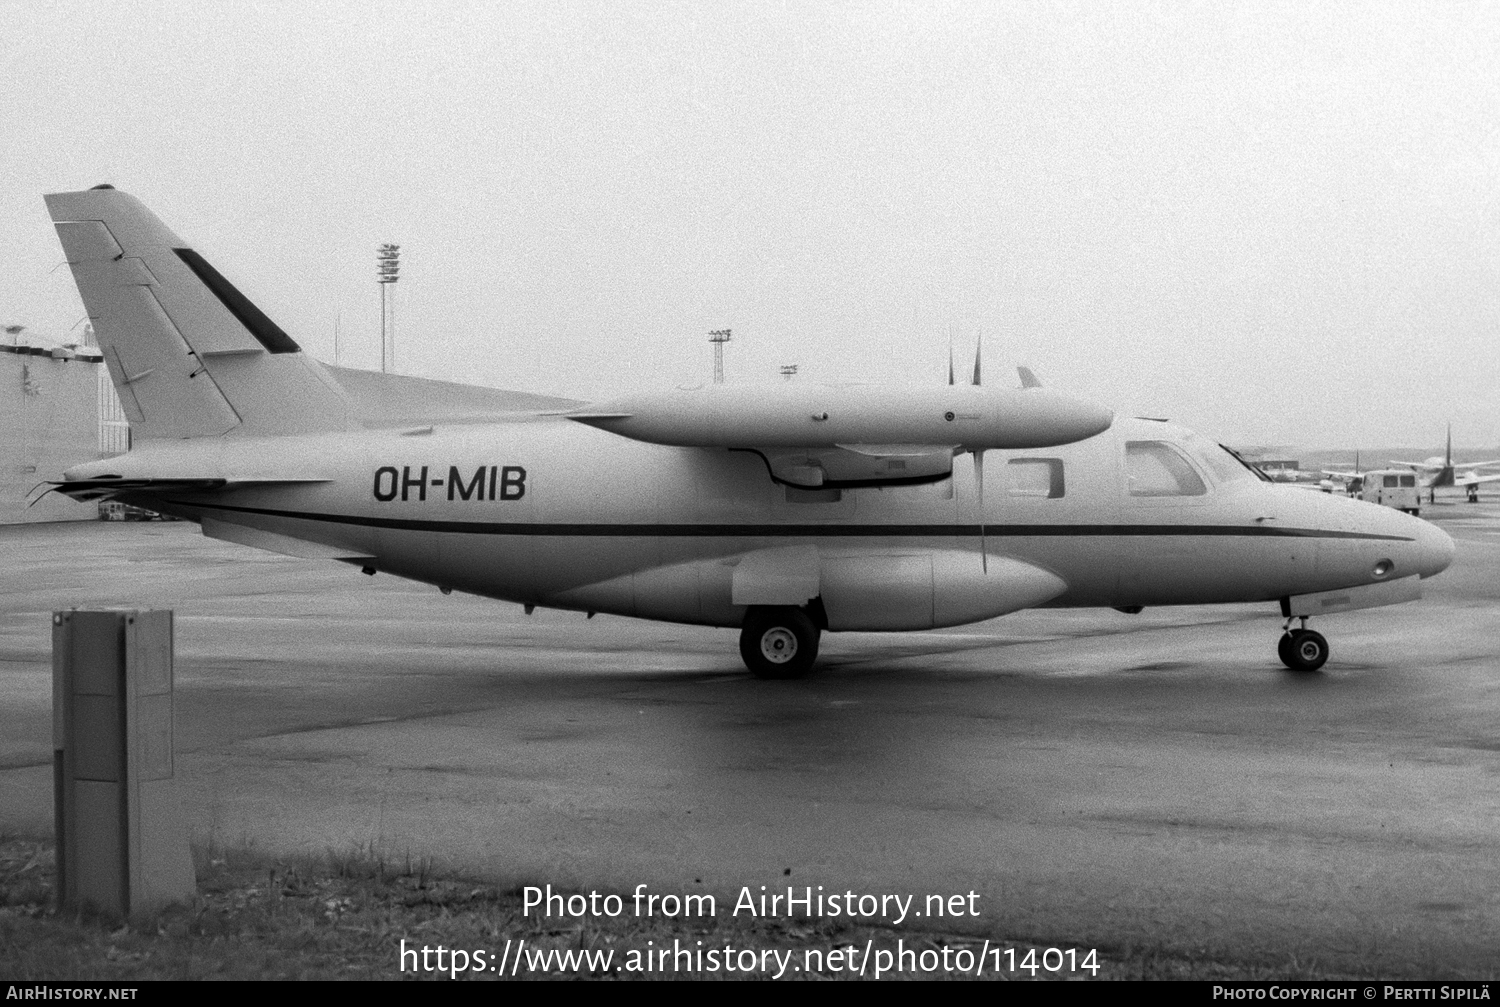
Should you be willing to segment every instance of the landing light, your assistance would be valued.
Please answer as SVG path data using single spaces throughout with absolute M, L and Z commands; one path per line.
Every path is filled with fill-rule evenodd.
M 1377 578 L 1383 578 L 1390 574 L 1394 568 L 1394 564 L 1392 560 L 1388 559 L 1383 559 L 1377 562 L 1373 570 L 1373 575 Z

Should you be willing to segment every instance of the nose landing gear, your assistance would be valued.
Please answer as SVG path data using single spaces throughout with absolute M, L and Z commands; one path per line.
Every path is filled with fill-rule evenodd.
M 1287 618 L 1283 628 L 1283 634 L 1278 643 L 1278 655 L 1285 666 L 1292 670 L 1308 672 L 1319 670 L 1326 662 L 1330 652 L 1327 640 L 1320 633 L 1306 628 L 1306 617 L 1300 617 L 1301 627 L 1295 630 L 1291 628 L 1294 618 Z

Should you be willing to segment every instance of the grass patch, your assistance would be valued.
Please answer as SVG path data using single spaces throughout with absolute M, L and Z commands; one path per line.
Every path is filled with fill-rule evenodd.
M 784 960 L 783 978 L 860 978 L 856 962 L 868 947 L 893 953 L 900 946 L 935 963 L 946 947 L 950 966 L 980 956 L 985 938 L 910 927 L 871 927 L 824 920 L 731 919 L 721 904 L 719 918 L 702 920 L 634 919 L 624 892 L 625 914 L 617 918 L 549 920 L 523 916 L 522 892 L 434 870 L 430 860 L 405 854 L 393 857 L 365 847 L 291 859 L 218 844 L 195 850 L 199 892 L 192 902 L 129 921 L 96 912 L 58 912 L 54 905 L 55 858 L 52 843 L 0 838 L 0 976 L 13 980 L 294 979 L 450 979 L 456 963 L 447 953 L 439 963 L 436 948 L 463 950 L 467 961 L 458 978 L 498 978 L 503 952 L 507 979 L 520 956 L 514 978 L 771 978 Z M 1326 971 L 1313 961 L 1249 962 L 1148 948 L 1099 948 L 1098 979 L 1319 979 L 1360 977 Z M 690 952 L 754 951 L 767 968 L 672 971 L 671 964 L 647 969 L 648 956 L 677 948 Z M 1070 943 L 990 937 L 990 948 L 1012 948 L 1017 963 L 1029 952 Z M 919 958 L 903 978 L 966 978 L 955 970 L 922 971 Z M 1096 978 L 1087 971 L 1050 973 L 1039 967 L 1036 978 Z M 981 978 L 1030 979 L 1027 970 L 1001 976 L 987 966 Z M 822 970 L 799 971 L 811 949 Z M 401 970 L 401 941 L 414 952 Z M 675 959 L 679 966 L 707 959 Z M 874 978 L 874 958 L 864 977 Z

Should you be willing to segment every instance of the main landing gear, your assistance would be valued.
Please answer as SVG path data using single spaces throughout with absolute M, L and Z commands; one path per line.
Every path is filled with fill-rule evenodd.
M 1306 628 L 1306 617 L 1301 617 L 1301 627 L 1295 630 L 1291 629 L 1293 618 L 1288 618 L 1283 628 L 1284 632 L 1278 644 L 1278 655 L 1285 666 L 1292 670 L 1308 672 L 1319 670 L 1329 658 L 1329 646 L 1327 640 L 1320 633 Z
M 810 671 L 817 657 L 820 629 L 805 609 L 789 606 L 753 606 L 748 609 L 743 625 L 740 641 L 740 652 L 746 665 L 755 677 L 765 679 L 790 679 L 804 676 Z

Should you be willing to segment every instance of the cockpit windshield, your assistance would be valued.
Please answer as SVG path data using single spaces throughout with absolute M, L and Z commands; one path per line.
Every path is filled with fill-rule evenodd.
M 1247 474 L 1263 482 L 1274 482 L 1262 470 L 1245 459 L 1241 454 L 1225 445 L 1213 445 L 1217 450 L 1228 455 L 1243 470 L 1237 472 L 1235 478 L 1244 479 Z

